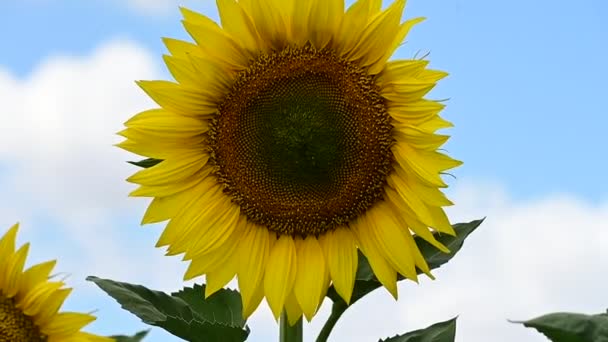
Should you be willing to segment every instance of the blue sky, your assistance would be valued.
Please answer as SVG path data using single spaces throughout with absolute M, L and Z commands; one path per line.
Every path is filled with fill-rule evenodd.
M 400 285 L 403 292 L 419 298 L 438 297 L 432 290 L 450 293 L 451 284 L 497 287 L 501 278 L 488 269 L 546 267 L 530 274 L 529 283 L 523 283 L 520 292 L 529 292 L 530 304 L 496 312 L 499 328 L 523 341 L 544 340 L 503 322 L 507 318 L 528 318 L 547 310 L 593 310 L 597 304 L 593 298 L 571 302 L 562 298 L 574 296 L 574 284 L 549 297 L 551 277 L 577 269 L 582 283 L 594 273 L 580 259 L 596 257 L 595 271 L 606 270 L 608 255 L 571 247 L 577 234 L 605 239 L 601 221 L 608 216 L 608 187 L 603 182 L 608 165 L 605 136 L 608 119 L 604 105 L 608 91 L 607 2 L 598 0 L 584 0 L 579 2 L 514 0 L 510 2 L 409 0 L 405 17 L 425 16 L 428 20 L 414 28 L 395 57 L 408 58 L 419 52 L 430 52 L 431 66 L 451 73 L 432 93 L 433 98 L 450 98 L 444 116 L 455 124 L 446 150 L 466 163 L 454 172 L 450 193 L 456 202 L 452 218 L 470 219 L 487 215 L 489 220 L 480 234 L 469 241 L 470 251 L 440 272 L 453 282 L 439 280 L 427 286 Z M 85 310 L 98 309 L 99 320 L 91 328 L 100 333 L 128 333 L 144 327 L 83 280 L 82 275 L 108 273 L 172 290 L 179 287 L 183 265 L 175 258 L 165 258 L 152 247 L 162 227 L 138 228 L 138 223 L 146 202 L 125 197 L 131 187 L 122 180 L 133 170 L 121 162 L 131 157 L 110 147 L 117 140 L 112 135 L 130 115 L 151 105 L 133 84 L 133 79 L 168 78 L 160 56 L 165 52 L 159 37 L 188 38 L 180 25 L 179 3 L 217 18 L 212 1 L 128 1 L 8 0 L 0 2 L 0 97 L 9 104 L 2 110 L 2 122 L 10 123 L 0 130 L 0 225 L 22 221 L 22 241 L 33 241 L 32 260 L 59 258 L 59 269 L 72 275 L 75 294 L 87 299 L 70 298 L 68 308 Z M 274 325 L 266 310 L 253 318 L 254 342 L 274 335 Z M 377 310 L 394 310 L 415 315 L 418 309 L 386 298 L 386 293 L 376 293 Z M 469 322 L 464 314 L 461 341 L 482 341 L 484 335 L 473 326 L 475 312 Z M 404 319 L 409 330 L 449 317 L 434 316 L 435 311 L 427 308 L 428 319 Z M 468 303 L 445 297 L 462 307 L 433 306 L 437 311 L 463 313 Z M 357 325 L 357 316 L 345 317 L 343 337 Z M 485 295 L 496 300 L 519 283 L 515 283 Z M 567 258 L 554 270 L 550 259 L 540 259 L 539 254 Z M 472 266 L 487 258 L 496 261 L 483 270 Z M 155 330 L 149 341 L 169 341 L 167 336 Z M 82 257 L 100 268 L 88 269 L 80 263 Z M 402 321 L 391 321 L 384 328 L 395 329 Z M 453 295 L 475 298 L 470 291 Z M 482 278 L 471 284 L 468 275 Z M 401 332 L 385 329 L 385 335 Z

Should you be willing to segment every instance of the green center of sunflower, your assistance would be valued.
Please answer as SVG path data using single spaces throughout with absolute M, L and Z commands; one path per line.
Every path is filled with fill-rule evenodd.
M 249 219 L 281 234 L 301 235 L 320 234 L 339 225 L 346 224 L 369 208 L 382 196 L 385 179 L 391 167 L 391 127 L 385 103 L 371 77 L 355 65 L 338 57 L 328 50 L 316 50 L 309 46 L 299 48 L 287 48 L 279 52 L 263 55 L 239 75 L 232 89 L 219 108 L 219 113 L 212 126 L 210 141 L 212 160 L 217 167 L 216 174 L 234 200 Z
M 13 299 L 6 298 L 0 292 L 0 342 L 43 342 L 47 340 L 45 336 L 41 334 L 39 330 L 30 317 L 26 316 L 21 310 L 16 307 Z

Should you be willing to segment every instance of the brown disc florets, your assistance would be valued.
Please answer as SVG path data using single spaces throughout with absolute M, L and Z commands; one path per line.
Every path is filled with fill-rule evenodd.
M 320 234 L 350 221 L 367 210 L 382 197 L 387 175 L 391 169 L 392 155 L 390 148 L 392 141 L 390 119 L 385 102 L 371 76 L 358 66 L 339 57 L 330 50 L 317 50 L 309 45 L 302 47 L 288 47 L 281 51 L 262 55 L 237 77 L 229 93 L 220 105 L 210 133 L 211 162 L 216 166 L 216 176 L 247 218 L 280 234 L 301 235 Z

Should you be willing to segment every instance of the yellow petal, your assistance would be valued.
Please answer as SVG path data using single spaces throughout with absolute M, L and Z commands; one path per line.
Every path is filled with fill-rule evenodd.
M 232 232 L 237 228 L 239 219 L 241 216 L 240 211 L 240 207 L 234 204 L 228 196 L 224 195 L 223 202 L 223 207 L 221 213 L 214 216 L 207 216 L 206 220 L 202 214 L 197 221 L 192 224 L 194 228 L 197 232 L 189 235 L 192 239 L 183 242 L 186 247 L 184 258 L 189 259 L 211 251 L 224 244 Z
M 389 106 L 389 113 L 391 117 L 401 123 L 405 124 L 418 125 L 431 119 L 437 116 L 437 114 L 446 106 L 441 103 L 434 101 L 421 99 L 411 102 L 401 102 L 397 105 L 394 103 Z
M 10 228 L 0 239 L 0 256 L 9 260 L 10 261 L 11 257 L 14 253 L 15 249 L 16 237 L 19 226 L 18 222 Z M 0 291 L 4 291 L 8 284 L 8 279 L 5 275 L 9 270 L 10 264 L 9 262 L 0 262 Z
M 72 334 L 78 331 L 82 328 L 95 320 L 94 316 L 87 314 L 71 312 L 61 312 L 56 315 L 53 320 L 46 326 L 41 329 L 42 334 L 51 335 Z
M 125 122 L 125 126 L 131 128 L 135 128 L 146 131 L 150 134 L 156 132 L 160 135 L 165 136 L 168 134 L 178 137 L 190 137 L 202 134 L 209 130 L 209 124 L 207 120 L 191 117 L 182 116 L 163 109 L 153 109 L 140 112 Z
M 373 237 L 371 230 L 372 229 L 367 222 L 369 220 L 365 217 L 369 214 L 363 214 L 360 218 L 356 219 L 352 226 L 355 234 L 359 243 L 359 247 L 368 260 L 373 271 L 377 278 L 395 299 L 398 299 L 397 284 L 397 274 L 395 270 L 385 258 L 382 254 L 374 236 Z
M 199 172 L 207 163 L 209 155 L 201 151 L 197 152 L 190 152 L 174 156 L 172 158 L 166 159 L 151 167 L 140 170 L 133 175 L 126 179 L 128 182 L 146 185 L 160 185 L 180 183 L 189 179 Z
M 206 96 L 205 92 L 197 88 L 189 88 L 179 84 L 167 81 L 138 81 L 137 83 L 158 105 L 167 110 L 186 116 L 207 116 L 215 112 L 217 108 L 210 97 Z
M 285 310 L 287 314 L 288 321 L 290 326 L 294 326 L 301 317 L 303 312 L 293 292 L 287 297 L 285 304 Z
M 427 120 L 418 124 L 418 128 L 422 130 L 430 132 L 434 132 L 440 129 L 453 127 L 452 123 L 442 118 L 438 115 L 434 115 Z
M 356 240 L 350 229 L 340 227 L 323 235 L 320 240 L 333 284 L 338 294 L 349 304 L 353 290 L 358 262 L 358 258 L 356 244 Z
M 417 274 L 414 259 L 408 247 L 405 234 L 410 234 L 408 228 L 400 223 L 395 216 L 393 211 L 388 202 L 382 201 L 375 204 L 375 207 L 369 211 L 369 223 L 372 227 L 370 235 L 374 236 L 377 244 L 381 252 L 394 269 L 407 278 L 417 282 Z
M 280 49 L 284 46 L 287 38 L 288 26 L 286 22 L 287 16 L 281 11 L 282 7 L 278 0 L 255 0 L 249 2 L 251 13 L 250 13 L 253 20 L 262 40 L 269 42 L 271 46 Z
M 258 33 L 252 20 L 239 3 L 234 0 L 217 0 L 218 11 L 223 29 L 227 32 L 244 48 L 252 52 L 259 50 L 261 50 L 262 43 Z
M 260 282 L 253 292 L 253 294 L 247 303 L 243 302 L 243 317 L 246 319 L 255 311 L 260 304 L 264 297 L 264 289 L 263 284 L 264 283 Z
M 320 276 L 325 272 L 325 263 L 322 250 L 316 237 L 310 236 L 304 240 L 300 239 L 296 239 L 297 273 L 293 291 L 308 321 L 311 321 L 316 311 L 319 304 L 319 299 L 323 291 L 324 277 Z
M 436 134 L 425 131 L 413 125 L 394 125 L 393 136 L 396 140 L 402 143 L 406 143 L 415 148 L 422 150 L 432 151 L 436 150 L 446 142 L 449 138 L 449 136 Z
M 55 316 L 67 297 L 68 297 L 72 290 L 71 288 L 61 288 L 64 284 L 60 282 L 47 283 L 49 284 L 43 290 L 37 291 L 35 288 L 35 292 L 40 294 L 37 299 L 29 301 L 26 297 L 25 301 L 31 304 L 23 309 L 24 314 L 31 316 L 34 316 L 38 326 L 42 327 L 51 321 Z
M 284 306 L 287 297 L 292 291 L 296 275 L 297 267 L 296 253 L 294 241 L 291 236 L 282 235 L 274 245 L 271 251 L 266 267 L 264 278 L 264 290 L 266 299 L 276 320 L 278 319 Z
M 234 71 L 228 70 L 220 64 L 210 58 L 191 55 L 188 58 L 196 72 L 196 76 L 199 81 L 199 89 L 201 84 L 205 84 L 203 91 L 208 98 L 207 101 L 215 106 L 221 102 L 231 86 L 236 75 Z
M 15 250 L 16 236 L 19 226 L 18 222 L 10 228 L 4 235 L 0 240 L 0 255 L 5 256 L 13 254 Z
M 163 42 L 171 54 L 176 57 L 184 59 L 191 55 L 204 56 L 202 50 L 196 45 L 185 41 L 169 38 L 162 38 Z
M 270 253 L 270 241 L 271 237 L 269 231 L 265 228 L 247 222 L 247 229 L 242 238 L 239 245 L 238 250 L 239 265 L 238 270 L 238 282 L 242 297 L 244 312 L 254 311 L 250 309 L 254 304 L 259 305 L 255 303 L 256 297 L 256 292 L 261 286 L 267 261 Z
M 349 59 L 356 60 L 361 59 L 360 66 L 368 66 L 378 61 L 387 51 L 386 41 L 392 42 L 399 29 L 399 23 L 405 4 L 405 0 L 396 0 L 381 14 L 375 17 L 365 28 L 358 42 L 349 55 Z
M 311 4 L 310 15 L 306 18 L 308 21 L 308 27 L 311 41 L 314 47 L 318 49 L 323 49 L 330 41 L 337 32 L 341 24 L 342 18 L 344 15 L 344 0 L 315 0 L 313 1 L 309 1 Z
M 195 23 L 187 20 L 182 23 L 186 30 L 196 42 L 205 55 L 233 70 L 242 70 L 247 68 L 249 59 L 246 52 L 234 41 L 232 37 L 223 30 L 214 22 L 210 19 L 205 17 L 205 21 L 196 21 Z
M 56 264 L 56 260 L 52 260 L 35 265 L 31 267 L 24 272 L 22 276 L 22 281 L 20 286 L 21 290 L 16 297 L 18 301 L 22 301 L 26 295 L 32 291 L 34 287 L 48 280 L 50 273 Z
M 20 289 L 20 287 L 22 280 L 22 274 L 29 248 L 29 243 L 25 243 L 15 254 L 13 254 L 11 259 L 9 259 L 8 266 L 4 274 L 0 274 L 0 277 L 4 277 L 5 281 L 3 288 L 3 295 L 9 298 L 14 297 Z
M 313 6 L 318 0 L 306 1 L 300 1 L 296 0 L 293 8 L 292 21 L 292 33 L 294 42 L 299 45 L 303 45 L 310 40 L 310 23 L 309 18 L 313 17 L 311 11 L 312 13 Z
M 401 219 L 403 224 L 411 229 L 412 231 L 443 252 L 447 253 L 450 251 L 442 244 L 436 240 L 434 236 L 428 228 L 428 226 L 419 221 L 416 214 L 410 209 L 399 195 L 392 188 L 386 188 L 385 192 L 387 196 L 387 200 L 392 203 L 394 210 L 397 212 L 397 216 Z
M 392 147 L 392 151 L 398 164 L 395 167 L 397 178 L 407 179 L 410 173 L 414 175 L 421 181 L 427 185 L 433 187 L 445 187 L 447 186 L 440 176 L 440 172 L 444 171 L 453 167 L 460 165 L 460 162 L 454 160 L 446 156 L 433 151 L 418 150 L 404 143 L 398 142 Z M 406 173 L 406 170 L 411 171 Z
M 404 78 L 416 78 L 416 76 L 420 74 L 429 63 L 427 60 L 407 59 L 409 60 L 396 60 L 387 62 L 384 67 L 381 73 L 377 74 L 376 83 L 377 85 L 382 88 L 397 82 L 402 82 Z
M 184 280 L 188 280 L 217 270 L 218 268 L 222 268 L 225 264 L 229 263 L 228 258 L 236 258 L 239 256 L 235 254 L 237 250 L 237 246 L 242 238 L 243 229 L 235 229 L 224 244 L 214 250 L 196 257 L 192 259 L 188 268 L 184 276 Z
M 409 184 L 406 180 L 407 176 L 402 169 L 395 165 L 395 171 L 388 176 L 387 179 L 389 186 L 396 190 L 403 201 L 420 220 L 427 225 L 431 225 L 433 221 L 432 216 L 426 205 L 422 201 L 417 194 L 413 192 Z
M 393 54 L 398 47 L 402 43 L 406 36 L 413 26 L 425 20 L 426 19 L 421 17 L 408 20 L 401 24 L 398 29 L 391 43 L 382 57 L 377 61 L 371 65 L 368 72 L 373 75 L 381 72 L 385 68 L 386 62 Z
M 232 249 L 222 265 L 214 270 L 207 273 L 206 278 L 205 298 L 207 298 L 216 292 L 224 287 L 228 282 L 234 278 L 237 272 L 238 264 L 238 258 L 234 251 L 236 249 Z
M 207 179 L 212 168 L 207 165 L 192 175 L 192 176 L 175 183 L 148 185 L 142 185 L 138 188 L 130 193 L 129 196 L 138 197 L 167 197 L 192 188 L 201 183 L 201 179 Z
M 160 159 L 165 159 L 175 154 L 190 151 L 202 149 L 202 143 L 195 143 L 190 145 L 182 141 L 178 144 L 171 144 L 156 142 L 147 141 L 143 143 L 129 139 L 114 145 L 128 151 L 146 157 Z
M 433 217 L 433 223 L 431 226 L 436 230 L 440 232 L 455 236 L 456 234 L 445 213 L 443 209 L 439 207 L 430 207 L 429 209 Z
M 187 58 L 182 58 L 168 55 L 164 55 L 163 58 L 168 69 L 171 74 L 177 83 L 190 87 L 196 87 L 200 85 L 199 81 L 196 76 L 196 72 L 194 68 Z
M 337 49 L 341 56 L 346 56 L 351 52 L 361 37 L 361 35 L 369 20 L 380 7 L 381 1 L 360 0 L 354 2 L 348 9 L 343 17 L 340 27 L 336 36 L 336 41 Z
M 178 214 L 171 218 L 171 220 L 167 225 L 160 237 L 156 247 L 174 244 L 180 240 L 182 236 L 186 233 L 186 229 L 200 212 L 201 209 L 217 213 L 217 206 L 220 204 L 218 200 L 224 195 L 221 192 L 221 187 L 217 185 L 217 181 L 212 177 L 207 177 L 188 192 L 196 195 L 188 203 L 184 203 Z
M 177 215 L 182 209 L 186 205 L 197 197 L 192 191 L 183 191 L 176 194 L 164 197 L 155 197 L 149 205 L 142 219 L 141 224 L 155 223 L 167 220 Z M 201 183 L 198 183 L 192 187 L 196 187 Z

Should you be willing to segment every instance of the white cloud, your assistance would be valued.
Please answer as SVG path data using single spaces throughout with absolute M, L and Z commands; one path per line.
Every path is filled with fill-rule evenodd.
M 126 198 L 132 187 L 123 181 L 135 169 L 124 162 L 135 157 L 111 146 L 119 140 L 114 134 L 130 115 L 154 105 L 132 82 L 136 79 L 153 79 L 159 76 L 156 63 L 161 57 L 152 57 L 134 43 L 114 41 L 101 46 L 88 56 L 48 58 L 23 80 L 0 68 L 0 97 L 4 100 L 0 130 L 0 232 L 18 219 L 23 222 L 21 240 L 34 240 L 31 252 L 34 260 L 60 257 L 58 270 L 71 273 L 72 284 L 78 286 L 86 275 L 94 274 L 169 290 L 178 288 L 185 265 L 176 258 L 162 258 L 162 251 L 152 247 L 160 227 L 137 229 L 137 222 L 144 209 L 145 201 Z M 457 204 L 449 213 L 456 222 L 487 216 L 486 222 L 467 240 L 463 249 L 451 262 L 435 272 L 437 281 L 423 280 L 420 285 L 400 282 L 400 300 L 396 303 L 384 290 L 378 290 L 349 310 L 331 336 L 334 341 L 367 341 L 419 328 L 460 314 L 456 339 L 469 342 L 546 341 L 541 335 L 505 320 L 525 319 L 553 311 L 577 311 L 591 313 L 603 311 L 608 305 L 599 299 L 608 271 L 608 230 L 608 203 L 590 203 L 572 196 L 558 195 L 524 201 L 511 198 L 507 190 L 495 185 L 464 182 L 453 189 L 451 196 Z M 276 340 L 276 325 L 265 305 L 250 321 L 252 329 L 251 341 Z M 313 339 L 330 308 L 328 303 L 306 331 L 308 341 Z M 88 286 L 87 294 L 106 299 L 99 291 Z M 99 320 L 111 320 L 112 313 L 104 309 Z M 53 222 L 48 226 L 32 222 Z M 170 341 L 166 335 L 158 340 Z
M 40 240 L 45 245 L 32 248 L 32 257 L 42 259 L 60 257 L 59 269 L 70 272 L 77 285 L 90 273 L 139 282 L 151 281 L 156 287 L 178 286 L 181 271 L 176 260 L 161 257 L 163 251 L 151 249 L 155 233 L 152 229 L 138 230 L 117 220 L 127 217 L 135 224 L 143 211 L 146 200 L 128 198 L 127 194 L 133 187 L 123 180 L 133 172 L 134 167 L 124 161 L 138 158 L 111 145 L 121 140 L 115 133 L 122 128 L 122 123 L 137 112 L 155 106 L 134 83 L 135 79 L 157 79 L 160 73 L 154 58 L 134 43 L 117 40 L 102 45 L 88 56 L 74 57 L 60 56 L 47 58 L 24 79 L 14 78 L 8 71 L 0 69 L 0 96 L 3 100 L 2 123 L 0 130 L 0 183 L 3 189 L 0 201 L 2 230 L 16 221 L 21 221 L 23 239 Z M 146 257 L 136 258 L 142 250 L 151 251 Z M 172 277 L 156 272 L 159 268 L 166 269 Z M 32 221 L 43 221 L 34 227 Z

